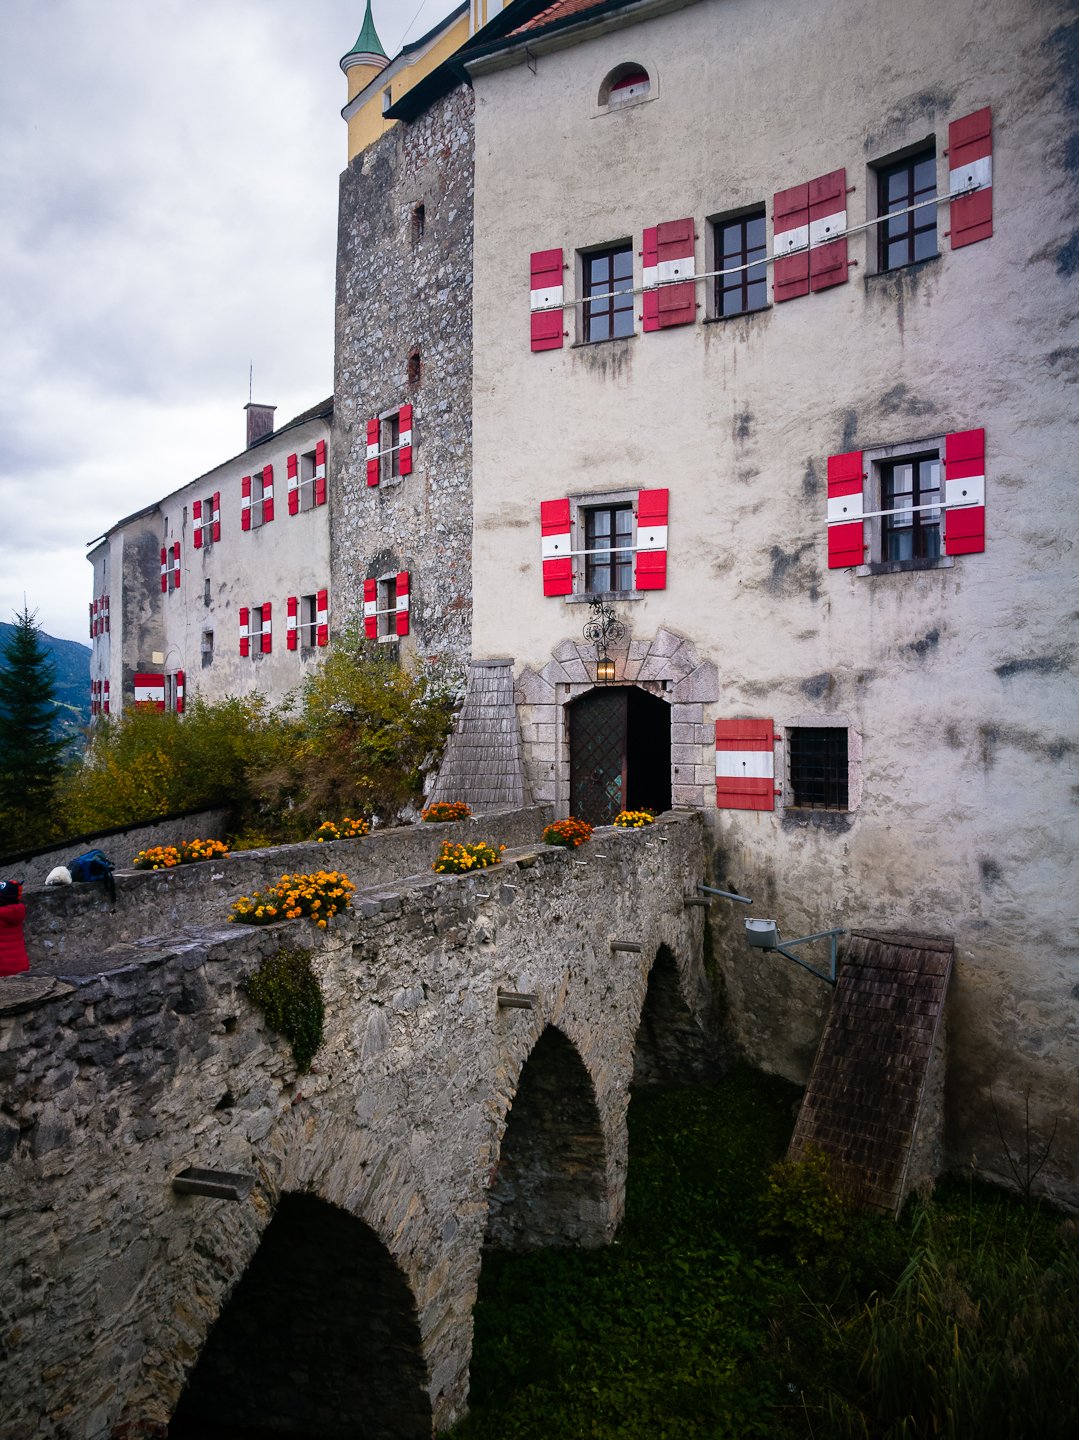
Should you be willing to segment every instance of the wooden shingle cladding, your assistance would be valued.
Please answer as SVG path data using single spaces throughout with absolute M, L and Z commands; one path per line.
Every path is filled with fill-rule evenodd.
M 834 996 L 788 1152 L 791 1159 L 801 1159 L 811 1146 L 830 1155 L 840 1176 L 859 1200 L 875 1208 L 897 1212 L 910 1188 L 936 1167 L 923 1157 L 939 1149 L 943 1071 L 943 1009 L 954 958 L 953 940 L 894 932 L 851 932 Z

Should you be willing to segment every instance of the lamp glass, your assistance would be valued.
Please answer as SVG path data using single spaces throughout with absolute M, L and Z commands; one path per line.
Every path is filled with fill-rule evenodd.
M 604 657 L 597 660 L 596 673 L 597 682 L 602 683 L 612 682 L 615 678 L 615 663 L 612 659 Z

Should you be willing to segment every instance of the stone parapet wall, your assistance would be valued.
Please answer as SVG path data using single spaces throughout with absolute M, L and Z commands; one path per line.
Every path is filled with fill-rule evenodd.
M 684 1001 L 699 1016 L 709 1007 L 701 910 L 681 902 L 704 873 L 704 826 L 696 815 L 669 816 L 642 832 L 602 832 L 580 853 L 535 846 L 509 851 L 502 866 L 472 876 L 415 878 L 369 889 L 324 933 L 302 920 L 260 929 L 213 925 L 131 946 L 121 963 L 82 978 L 12 977 L 0 986 L 0 1208 L 5 1248 L 0 1310 L 5 1317 L 4 1440 L 86 1440 L 163 1430 L 218 1312 L 251 1259 L 282 1194 L 302 1192 L 347 1212 L 369 1229 L 409 1283 L 436 1428 L 443 1428 L 464 1410 L 475 1298 L 488 1206 L 503 1136 L 526 1060 L 552 1026 L 580 1058 L 602 1140 L 603 1192 L 594 1206 L 591 1243 L 610 1237 L 621 1215 L 627 1158 L 626 1116 L 638 1028 L 654 958 L 663 946 L 675 959 Z M 287 1044 L 270 1032 L 243 992 L 244 978 L 278 946 L 310 946 L 326 1003 L 326 1037 L 311 1074 L 297 1077 Z M 189 1165 L 250 1175 L 254 1189 L 241 1203 L 175 1194 L 171 1181 Z M 534 1010 L 500 1008 L 498 989 L 535 995 Z M 637 942 L 641 953 L 611 952 L 612 938 Z
M 44 888 L 26 893 L 25 937 L 33 971 L 65 974 L 65 967 L 95 968 L 109 947 L 173 933 L 186 927 L 226 924 L 233 900 L 276 882 L 282 874 L 331 869 L 344 871 L 359 889 L 386 883 L 397 877 L 429 871 L 444 841 L 485 839 L 509 847 L 538 841 L 546 824 L 553 818 L 553 807 L 490 814 L 450 824 L 423 824 L 377 831 L 360 839 L 321 843 L 316 841 L 236 853 L 223 859 L 156 871 L 129 871 L 115 874 L 116 900 L 114 905 L 100 883 Z M 178 838 L 168 830 L 158 841 Z
M 159 820 L 125 828 L 114 829 L 95 835 L 80 836 L 30 856 L 2 862 L 2 878 L 15 879 L 25 886 L 41 885 L 51 870 L 57 866 L 66 864 L 77 855 L 94 848 L 101 849 L 118 868 L 125 868 L 139 851 L 154 845 L 176 843 L 182 840 L 224 838 L 228 831 L 229 811 L 223 807 Z

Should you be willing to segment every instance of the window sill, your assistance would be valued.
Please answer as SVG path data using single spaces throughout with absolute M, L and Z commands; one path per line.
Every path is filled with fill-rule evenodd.
M 573 349 L 592 349 L 598 346 L 612 344 L 625 343 L 639 337 L 636 329 L 631 335 L 610 337 L 602 340 L 580 341 L 573 341 L 568 348 Z
M 724 324 L 745 319 L 770 312 L 775 307 L 770 304 L 757 308 L 728 315 L 707 315 L 701 323 L 706 325 L 711 324 Z
M 916 559 L 901 561 L 875 561 L 856 567 L 856 575 L 861 576 L 878 576 L 910 572 L 941 570 L 953 568 L 955 557 L 944 555 L 936 559 Z
M 938 252 L 919 261 L 911 262 L 905 265 L 886 270 L 880 270 L 864 275 L 864 284 L 868 287 L 874 283 L 902 276 L 915 275 L 926 269 L 935 265 L 943 259 L 942 253 Z
M 580 592 L 562 596 L 566 603 L 573 604 L 590 604 L 599 601 L 605 604 L 642 600 L 651 592 L 635 590 L 630 591 Z

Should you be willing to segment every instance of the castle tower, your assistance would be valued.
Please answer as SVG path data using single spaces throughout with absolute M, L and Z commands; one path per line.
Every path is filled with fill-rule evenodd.
M 390 63 L 379 38 L 372 16 L 371 0 L 367 0 L 365 17 L 355 44 L 341 59 L 340 65 L 348 80 L 348 98 L 350 102 Z

